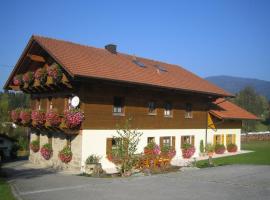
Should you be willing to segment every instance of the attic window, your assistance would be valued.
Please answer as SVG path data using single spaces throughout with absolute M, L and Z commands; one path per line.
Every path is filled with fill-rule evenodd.
M 146 68 L 146 65 L 143 63 L 137 60 L 133 60 L 133 64 L 134 63 L 140 67 L 145 68 Z
M 155 68 L 160 72 L 168 72 L 166 68 L 162 66 L 158 65 L 154 65 Z

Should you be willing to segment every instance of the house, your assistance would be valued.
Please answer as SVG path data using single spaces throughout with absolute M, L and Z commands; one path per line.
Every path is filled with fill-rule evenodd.
M 12 153 L 12 149 L 16 140 L 12 138 L 5 134 L 0 134 L 0 161 L 8 159 L 12 157 L 13 156 Z
M 141 153 L 148 142 L 153 141 L 161 145 L 169 145 L 174 147 L 176 151 L 175 160 L 182 159 L 181 146 L 185 141 L 192 144 L 196 147 L 195 157 L 199 155 L 199 145 L 201 140 L 205 143 L 236 143 L 240 151 L 240 134 L 242 119 L 256 119 L 258 118 L 228 101 L 233 95 L 214 85 L 179 66 L 121 53 L 117 51 L 116 45 L 110 44 L 103 49 L 86 46 L 60 40 L 37 36 L 32 36 L 5 85 L 6 90 L 22 91 L 31 95 L 31 111 L 40 110 L 48 111 L 53 110 L 59 114 L 63 114 L 73 107 L 77 107 L 84 112 L 84 121 L 76 127 L 63 125 L 59 123 L 55 126 L 45 125 L 39 126 L 35 123 L 27 124 L 31 129 L 31 141 L 39 140 L 41 145 L 51 142 L 54 154 L 50 160 L 44 160 L 39 153 L 30 152 L 30 160 L 35 163 L 64 167 L 72 167 L 83 168 L 86 158 L 91 154 L 102 156 L 101 162 L 104 169 L 110 171 L 116 167 L 107 158 L 107 154 L 115 147 L 116 142 L 113 138 L 116 134 L 116 126 L 123 123 L 127 118 L 132 117 L 131 128 L 137 129 L 143 133 L 137 150 Z M 73 159 L 67 164 L 63 164 L 59 161 L 58 153 L 65 145 L 69 145 L 73 153 Z M 30 76 L 32 82 L 28 81 Z M 35 78 L 31 78 L 34 74 Z

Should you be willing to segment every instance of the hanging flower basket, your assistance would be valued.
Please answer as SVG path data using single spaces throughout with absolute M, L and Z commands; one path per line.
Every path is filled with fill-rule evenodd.
M 225 151 L 225 146 L 222 144 L 219 144 L 215 145 L 215 153 L 218 154 L 223 154 Z
M 192 157 L 194 155 L 195 151 L 195 147 L 192 145 L 188 143 L 185 143 L 183 146 L 182 150 L 182 154 L 183 158 L 188 159 Z
M 19 108 L 16 109 L 11 111 L 11 118 L 12 122 L 16 123 L 16 124 L 20 123 L 21 120 L 20 115 L 21 109 Z
M 24 74 L 22 78 L 24 83 L 28 85 L 32 85 L 34 81 L 34 73 L 32 72 L 28 72 Z
M 32 124 L 35 126 L 43 126 L 45 124 L 46 120 L 45 116 L 45 112 L 40 110 L 34 110 L 34 112 L 33 110 L 31 114 Z
M 54 83 L 57 83 L 61 81 L 63 76 L 63 73 L 60 67 L 57 63 L 53 63 L 49 68 L 48 66 L 47 73 L 48 71 L 48 76 L 52 78 Z
M 59 114 L 58 115 L 57 111 L 53 110 L 50 110 L 50 111 L 46 113 L 46 125 L 49 126 L 53 127 L 57 127 L 59 126 L 61 122 L 61 118 Z
M 52 146 L 48 143 L 47 143 L 43 145 L 40 151 L 40 152 L 42 156 L 45 160 L 49 160 L 51 157 L 53 153 Z
M 31 110 L 27 109 L 23 109 L 22 111 L 21 109 L 20 115 L 21 123 L 24 125 L 29 125 L 31 122 Z
M 84 113 L 78 109 L 73 109 L 69 110 L 66 110 L 64 116 L 64 120 L 67 127 L 67 128 L 72 129 L 78 129 L 81 125 L 82 121 L 83 123 L 84 117 Z
M 47 77 L 47 71 L 45 67 L 41 68 L 40 68 L 36 70 L 34 75 L 35 79 L 39 81 L 42 85 L 46 83 Z
M 235 144 L 228 144 L 227 147 L 227 151 L 230 152 L 237 152 L 237 145 Z
M 39 145 L 40 145 L 38 140 L 33 140 L 30 144 L 30 149 L 35 153 L 39 151 Z
M 60 160 L 64 163 L 69 163 L 72 159 L 72 155 L 73 155 L 70 147 L 69 146 L 65 146 L 61 151 L 60 150 L 58 156 Z
M 23 75 L 21 74 L 16 75 L 13 79 L 13 85 L 18 86 L 22 86 L 23 84 Z

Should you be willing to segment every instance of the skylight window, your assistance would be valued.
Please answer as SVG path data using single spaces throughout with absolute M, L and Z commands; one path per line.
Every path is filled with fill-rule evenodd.
M 145 68 L 146 68 L 146 65 L 143 63 L 137 60 L 133 60 L 133 64 L 134 63 L 140 67 Z
M 159 65 L 154 65 L 155 69 L 156 67 L 158 71 L 159 69 L 159 72 L 168 72 L 167 69 Z

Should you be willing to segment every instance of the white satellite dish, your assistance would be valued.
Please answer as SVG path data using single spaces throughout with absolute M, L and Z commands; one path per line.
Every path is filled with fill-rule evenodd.
M 79 105 L 80 101 L 79 97 L 78 96 L 74 96 L 71 100 L 71 105 L 74 109 L 75 108 Z

